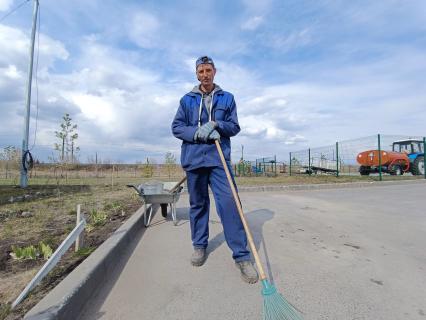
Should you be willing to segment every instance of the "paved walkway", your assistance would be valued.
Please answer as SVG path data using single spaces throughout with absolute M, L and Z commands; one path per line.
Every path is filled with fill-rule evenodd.
M 270 276 L 284 296 L 300 310 L 306 319 L 349 320 L 426 319 L 426 184 L 417 184 L 353 189 L 258 193 L 241 193 L 241 199 L 258 248 Z M 164 320 L 196 319 L 208 320 L 261 319 L 262 301 L 259 284 L 249 285 L 242 282 L 223 237 L 222 228 L 212 203 L 210 230 L 209 258 L 203 267 L 195 268 L 189 264 L 191 249 L 188 215 L 188 199 L 184 195 L 179 202 L 178 217 L 180 221 L 177 227 L 157 213 L 150 228 L 146 231 L 129 258 L 118 268 L 116 277 L 106 282 L 98 295 L 88 302 L 82 319 L 160 319 Z

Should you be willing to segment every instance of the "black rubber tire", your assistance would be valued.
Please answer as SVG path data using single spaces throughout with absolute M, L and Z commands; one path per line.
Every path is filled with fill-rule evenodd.
M 371 171 L 370 167 L 366 166 L 360 166 L 359 170 L 360 174 L 360 175 L 364 176 L 368 176 L 370 173 L 370 169 Z
M 168 204 L 161 204 L 161 213 L 164 218 L 168 217 L 167 216 L 167 214 Z
M 413 175 L 424 175 L 424 156 L 418 156 L 414 161 L 412 164 L 412 166 L 411 171 Z
M 391 169 L 389 171 L 390 175 L 396 175 L 398 176 L 403 175 L 403 170 L 401 166 L 399 165 L 393 165 Z

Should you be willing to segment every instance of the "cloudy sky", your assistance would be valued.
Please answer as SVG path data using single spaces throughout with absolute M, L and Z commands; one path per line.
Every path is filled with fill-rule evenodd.
M 193 66 L 196 58 L 206 54 L 214 58 L 217 69 L 216 83 L 235 95 L 242 132 L 233 139 L 233 158 L 238 160 L 243 144 L 245 158 L 252 159 L 276 154 L 280 159 L 288 159 L 288 152 L 379 133 L 421 136 L 426 135 L 426 0 L 347 1 L 343 0 L 294 0 L 184 1 L 40 0 L 41 18 L 39 41 L 38 86 L 38 118 L 36 131 L 36 93 L 34 80 L 30 130 L 30 147 L 34 142 L 33 155 L 44 160 L 53 153 L 52 149 L 62 116 L 68 112 L 78 127 L 81 162 L 97 152 L 100 157 L 116 161 L 131 162 L 151 157 L 161 161 L 168 150 L 179 156 L 180 142 L 171 135 L 170 128 L 180 97 L 197 84 Z M 0 146 L 21 145 L 24 124 L 25 94 L 32 13 L 32 1 L 28 1 L 19 9 L 0 22 Z M 0 18 L 21 4 L 24 0 L 0 0 Z

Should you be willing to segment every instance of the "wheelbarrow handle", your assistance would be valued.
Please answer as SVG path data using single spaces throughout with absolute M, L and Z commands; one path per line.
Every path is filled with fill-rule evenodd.
M 182 184 L 186 181 L 187 177 L 185 175 L 169 192 L 169 193 L 173 193 L 177 190 L 178 190 L 181 185 Z
M 138 194 L 140 195 L 142 194 L 143 196 L 143 193 L 144 195 L 143 190 L 139 190 L 137 186 L 130 184 L 125 185 L 130 188 L 131 188 L 135 189 Z

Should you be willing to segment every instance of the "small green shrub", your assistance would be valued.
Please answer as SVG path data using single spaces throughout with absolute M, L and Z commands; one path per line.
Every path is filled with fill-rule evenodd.
M 10 253 L 13 259 L 18 260 L 34 260 L 38 257 L 38 252 L 36 248 L 32 245 L 29 246 L 21 248 L 20 247 L 12 246 L 12 253 Z
M 90 217 L 91 224 L 92 224 L 95 226 L 101 226 L 105 224 L 108 216 L 107 215 L 104 211 L 96 210 L 97 209 L 92 209 L 89 215 Z
M 75 255 L 80 256 L 86 257 L 90 255 L 96 248 L 94 247 L 82 247 L 84 248 L 80 248 L 76 253 L 75 251 Z
M 123 207 L 123 205 L 118 201 L 114 201 L 113 203 L 109 203 L 104 206 L 104 210 L 110 211 L 110 210 L 114 212 L 116 214 L 121 211 L 122 211 Z
M 39 243 L 39 247 L 41 254 L 42 254 L 44 259 L 47 260 L 52 256 L 53 252 L 52 248 L 49 245 L 42 242 Z
M 18 260 L 34 260 L 41 256 L 46 260 L 48 260 L 53 253 L 53 251 L 51 247 L 47 244 L 41 241 L 37 247 L 33 245 L 32 245 L 25 247 L 20 247 L 12 246 L 12 251 L 10 254 L 13 259 Z
M 86 231 L 90 233 L 92 231 L 97 227 L 99 226 L 103 226 L 106 223 L 108 216 L 106 212 L 94 209 L 92 209 L 89 214 L 89 222 L 86 226 Z

